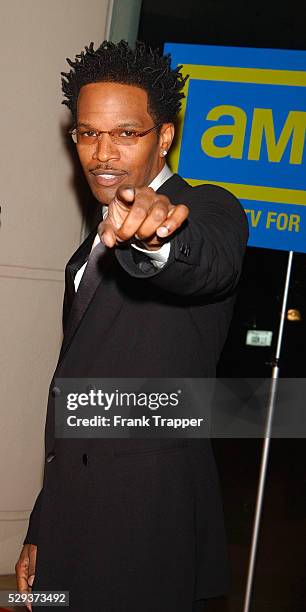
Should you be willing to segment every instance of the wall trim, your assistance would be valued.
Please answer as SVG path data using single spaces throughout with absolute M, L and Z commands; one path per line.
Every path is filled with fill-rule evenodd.
M 49 268 L 39 268 L 26 266 L 6 265 L 0 265 L 0 278 L 6 278 L 26 280 L 32 280 L 64 283 L 64 270 L 55 269 Z

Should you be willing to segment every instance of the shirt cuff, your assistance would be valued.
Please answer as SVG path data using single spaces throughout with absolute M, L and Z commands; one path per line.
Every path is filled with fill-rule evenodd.
M 166 242 L 160 249 L 152 251 L 140 247 L 133 243 L 130 243 L 132 247 L 146 254 L 151 260 L 153 265 L 157 268 L 161 269 L 165 264 L 168 260 L 170 252 L 170 242 Z

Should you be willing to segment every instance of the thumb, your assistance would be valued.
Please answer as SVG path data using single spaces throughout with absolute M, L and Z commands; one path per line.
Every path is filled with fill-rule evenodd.
M 28 583 L 30 587 L 32 587 L 35 576 L 35 574 L 32 574 L 28 579 Z
M 118 188 L 118 189 L 115 196 L 118 201 L 124 204 L 128 205 L 133 203 L 135 199 L 135 189 L 133 186 L 127 185 L 123 185 Z
M 37 552 L 37 548 L 37 546 L 30 547 L 29 559 L 28 580 L 28 584 L 32 587 L 35 576 L 36 560 Z

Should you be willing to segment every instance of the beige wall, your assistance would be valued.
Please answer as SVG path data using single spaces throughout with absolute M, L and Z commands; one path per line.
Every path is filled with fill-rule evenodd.
M 2 170 L 0 203 L 2 208 L 0 235 L 0 382 L 1 386 L 0 485 L 0 573 L 12 573 L 26 529 L 28 516 L 41 483 L 43 448 L 43 433 L 48 383 L 56 362 L 61 336 L 61 308 L 63 293 L 63 271 L 65 263 L 79 243 L 81 234 L 82 216 L 78 195 L 73 183 L 73 168 L 62 134 L 62 128 L 69 123 L 69 112 L 61 105 L 60 72 L 69 68 L 64 58 L 73 56 L 91 41 L 97 43 L 105 37 L 108 10 L 113 3 L 104 0 L 2 0 L 0 25 L 1 127 L 0 166 Z

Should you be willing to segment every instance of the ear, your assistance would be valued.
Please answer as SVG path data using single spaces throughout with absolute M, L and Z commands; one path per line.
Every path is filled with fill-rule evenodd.
M 175 129 L 173 123 L 166 123 L 162 125 L 160 133 L 159 142 L 160 152 L 160 156 L 163 157 L 167 154 L 171 146 L 174 136 Z

